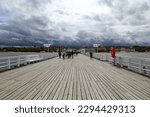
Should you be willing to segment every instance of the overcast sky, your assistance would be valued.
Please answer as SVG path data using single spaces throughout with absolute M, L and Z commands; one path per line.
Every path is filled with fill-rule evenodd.
M 9 35 L 13 35 L 10 37 L 17 37 L 21 38 L 25 37 L 29 39 L 41 38 L 48 40 L 84 40 L 95 39 L 99 40 L 104 39 L 107 41 L 107 39 L 114 39 L 114 41 L 126 41 L 132 43 L 138 42 L 139 43 L 146 42 L 150 42 L 150 0 L 0 0 L 0 37 L 4 39 Z

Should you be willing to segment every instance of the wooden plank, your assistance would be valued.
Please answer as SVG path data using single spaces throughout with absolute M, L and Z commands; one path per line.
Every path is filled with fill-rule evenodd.
M 48 91 L 50 88 L 53 81 L 53 79 L 54 81 L 57 75 L 58 75 L 62 68 L 60 67 L 55 67 L 58 69 L 52 72 L 51 73 L 49 69 L 49 74 L 47 75 L 48 79 L 49 80 L 45 80 L 46 83 L 37 94 L 33 99 L 36 100 L 38 99 L 39 100 L 43 99 L 45 95 Z M 50 78 L 50 76 L 51 76 L 51 77 Z
M 52 90 L 56 92 L 54 92 L 55 94 L 53 98 L 54 100 L 59 99 L 57 98 L 61 95 L 59 94 L 63 95 L 64 91 L 63 89 L 64 89 L 66 84 L 68 80 L 68 73 L 72 71 L 70 71 L 70 66 L 67 66 L 69 67 L 65 69 L 65 73 L 64 73 L 60 76 L 63 78 L 58 77 L 61 79 L 60 82 L 59 86 L 57 88 L 56 86 L 56 91 L 54 90 Z M 58 98 L 61 99 L 63 98 Z
M 86 91 L 83 81 L 82 68 L 80 66 L 79 72 L 80 84 L 81 90 L 81 94 L 82 100 L 86 100 L 87 98 L 86 92 L 85 89 Z
M 150 99 L 150 80 L 149 78 L 130 71 L 129 71 L 115 67 L 108 63 L 93 59 L 91 60 L 87 56 L 79 55 L 78 57 L 74 57 L 74 59 L 66 59 L 64 60 L 56 58 L 38 63 L 22 67 L 1 73 L 0 74 L 0 99 L 20 99 L 43 100 L 47 99 L 52 100 L 63 100 L 61 99 L 68 100 L 84 100 L 111 99 L 117 100 L 124 99 L 122 100 L 133 99 Z
M 65 71 L 66 73 L 66 68 L 65 67 L 60 70 L 59 74 L 56 75 L 54 80 L 52 82 L 50 86 L 51 87 L 49 87 L 47 92 L 45 92 L 46 94 L 43 99 L 53 99 L 55 93 L 63 77 L 61 76 L 64 75 Z M 62 73 L 63 73 L 64 74 L 62 74 Z
M 68 71 L 68 82 L 66 84 L 63 95 L 62 99 L 65 100 L 67 100 L 69 95 L 69 91 L 71 82 L 71 68 L 69 73 Z
M 73 97 L 72 96 L 73 100 L 76 100 L 77 98 L 77 81 L 76 70 L 78 69 L 75 69 L 76 65 L 76 61 L 72 61 L 72 64 L 74 64 L 72 68 L 73 68 L 73 73 L 72 71 L 73 77 L 73 88 L 72 95 Z
M 76 75 L 77 81 L 77 99 L 80 100 L 82 99 L 82 95 L 81 88 L 80 79 L 79 75 L 80 77 L 79 73 L 80 75 L 79 71 L 80 69 L 79 65 L 80 65 L 78 61 L 77 60 L 76 66 L 77 64 L 76 69 L 76 73 L 77 77 Z

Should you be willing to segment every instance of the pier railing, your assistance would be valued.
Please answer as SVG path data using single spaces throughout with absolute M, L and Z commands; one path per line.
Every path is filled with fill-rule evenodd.
M 117 55 L 114 61 L 114 65 L 119 67 L 127 69 L 147 76 L 150 76 L 150 58 L 134 57 L 127 56 L 121 55 Z M 106 61 L 110 63 L 113 63 L 113 59 L 110 54 L 111 53 L 93 53 L 93 58 L 103 61 Z M 88 56 L 89 56 L 89 53 L 81 53 Z
M 59 55 L 56 53 L 39 53 L 41 54 L 29 55 L 18 56 L 6 57 L 1 57 L 0 60 L 0 71 L 2 71 L 10 69 L 24 65 L 37 62 L 45 60 L 56 57 Z
M 115 65 L 121 67 L 126 68 L 128 69 L 139 73 L 142 74 L 149 76 L 150 76 L 150 59 L 146 58 L 136 57 L 122 56 L 116 56 L 115 61 Z

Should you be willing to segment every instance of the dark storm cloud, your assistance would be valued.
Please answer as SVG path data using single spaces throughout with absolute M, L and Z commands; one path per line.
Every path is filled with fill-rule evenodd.
M 120 40 L 124 42 L 123 40 L 131 38 L 135 40 L 143 37 L 143 40 L 148 41 L 148 34 L 150 30 L 149 26 L 150 24 L 150 0 L 81 0 L 83 1 L 77 0 L 14 0 L 12 3 L 12 0 L 0 0 L 0 37 L 13 38 L 13 37 L 18 38 L 25 38 L 30 40 L 35 39 L 40 39 L 37 41 L 41 42 L 43 38 L 43 40 L 73 40 L 77 39 L 78 41 L 81 40 L 97 39 L 102 40 L 113 39 L 116 41 Z M 125 33 L 129 31 L 130 33 Z
M 32 28 L 30 29 L 36 29 L 34 30 L 38 29 L 42 29 L 46 28 L 49 22 L 49 21 L 46 17 L 42 16 L 44 17 L 40 17 L 34 16 L 29 19 L 24 22 L 27 23 L 28 26 Z
M 46 40 L 55 39 L 59 39 L 61 35 L 57 34 L 51 30 L 50 32 L 47 28 L 48 23 L 48 19 L 47 19 L 44 17 L 32 17 L 29 19 L 24 19 L 24 17 L 22 16 L 20 17 L 15 18 L 19 20 L 14 20 L 10 21 L 8 25 L 0 26 L 0 32 L 3 33 L 4 33 L 4 35 L 0 34 L 2 36 L 0 37 L 4 39 L 6 38 L 7 40 L 8 36 L 10 38 L 25 38 L 29 40 L 36 39 L 34 40 L 39 39 L 45 39 L 42 41 Z M 2 30 L 4 31 L 1 31 Z
M 82 30 L 78 31 L 78 32 L 76 36 L 78 39 L 91 39 L 95 38 L 95 35 L 93 33 Z
M 42 17 L 33 17 L 29 19 L 26 20 L 24 17 L 25 16 L 20 16 L 16 17 L 16 18 L 17 19 L 9 21 L 9 24 L 5 26 L 1 26 L 0 29 L 7 30 L 7 31 L 16 33 L 26 36 L 32 36 L 32 31 L 35 32 L 33 31 L 37 31 L 37 33 L 41 32 L 42 30 L 44 33 L 43 27 L 44 29 L 47 25 L 47 21 L 46 18 Z

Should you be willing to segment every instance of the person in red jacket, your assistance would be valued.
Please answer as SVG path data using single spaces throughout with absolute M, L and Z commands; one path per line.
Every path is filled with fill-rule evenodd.
M 112 58 L 115 58 L 116 54 L 116 51 L 115 47 L 112 47 L 111 50 L 111 54 Z
M 113 63 L 115 66 L 115 63 L 116 51 L 115 47 L 112 47 L 111 50 L 111 55 L 113 59 Z

